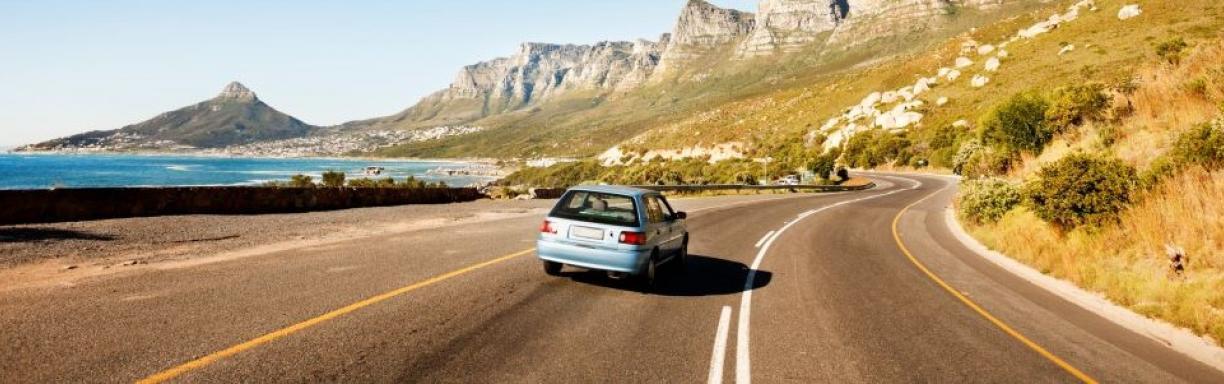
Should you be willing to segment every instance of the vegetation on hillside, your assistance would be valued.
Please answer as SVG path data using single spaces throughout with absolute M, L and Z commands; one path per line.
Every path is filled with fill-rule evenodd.
M 970 232 L 991 247 L 1057 277 L 1066 279 L 1137 311 L 1224 341 L 1224 214 L 1224 128 L 1224 3 L 1208 0 L 1143 3 L 1143 16 L 1123 21 L 1115 16 L 1123 1 L 1100 0 L 1097 11 L 1081 13 L 1080 19 L 1032 40 L 1021 40 L 1006 47 L 1010 54 L 986 87 L 976 88 L 963 81 L 941 84 L 924 96 L 922 125 L 903 131 L 865 131 L 828 153 L 817 145 L 826 138 L 812 132 L 871 92 L 899 88 L 957 58 L 963 41 L 996 42 L 1068 5 L 1055 1 L 1049 9 L 996 23 L 926 52 L 878 62 L 875 66 L 812 78 L 806 82 L 719 105 L 652 130 L 623 146 L 625 153 L 645 153 L 653 149 L 679 148 L 740 141 L 749 158 L 773 158 L 777 174 L 803 168 L 826 174 L 838 166 L 948 169 L 966 177 L 957 208 Z M 591 162 L 522 171 L 509 181 L 529 184 L 548 174 L 549 185 L 617 181 L 617 172 L 658 175 L 648 180 L 666 180 L 672 169 L 698 165 L 638 160 L 627 166 L 603 168 Z M 1191 259 L 1184 273 L 1170 272 L 1166 248 L 1183 248 Z M 700 165 L 714 170 L 734 168 L 720 163 Z M 948 97 L 949 103 L 934 107 L 934 97 Z

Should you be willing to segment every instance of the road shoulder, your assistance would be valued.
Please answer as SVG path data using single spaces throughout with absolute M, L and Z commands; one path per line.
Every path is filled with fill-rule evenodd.
M 1001 253 L 991 250 L 968 234 L 959 223 L 953 210 L 948 208 L 945 213 L 945 222 L 950 232 L 963 246 L 979 256 L 1012 274 L 1063 299 L 1135 333 L 1148 337 L 1184 355 L 1224 372 L 1224 349 L 1208 339 L 1194 334 L 1188 330 L 1176 327 L 1168 323 L 1145 317 L 1111 302 L 1100 295 L 1086 291 L 1069 282 L 1046 275 Z

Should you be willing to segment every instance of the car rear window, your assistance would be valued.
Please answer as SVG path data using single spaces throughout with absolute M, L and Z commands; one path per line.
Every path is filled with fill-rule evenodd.
M 636 227 L 638 223 L 637 207 L 633 199 L 627 196 L 587 191 L 572 191 L 564 196 L 553 210 L 549 216 L 573 220 L 613 225 Z

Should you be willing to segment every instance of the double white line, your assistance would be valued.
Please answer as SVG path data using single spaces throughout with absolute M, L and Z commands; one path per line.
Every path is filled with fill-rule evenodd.
M 923 183 L 909 179 L 902 179 L 916 183 L 913 187 L 906 189 L 898 189 L 888 192 L 852 200 L 845 201 L 801 213 L 796 218 L 777 230 L 769 232 L 754 245 L 759 250 L 749 270 L 742 293 L 737 324 L 736 355 L 736 384 L 751 384 L 750 345 L 750 320 L 752 297 L 757 272 L 765 256 L 775 241 L 791 227 L 807 218 L 833 208 L 887 196 L 903 191 L 918 189 Z M 711 384 L 718 384 L 722 383 L 731 308 L 725 305 L 721 312 L 715 340 L 708 381 Z

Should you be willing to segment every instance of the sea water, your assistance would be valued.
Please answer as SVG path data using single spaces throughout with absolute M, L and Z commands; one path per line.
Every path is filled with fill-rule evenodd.
M 495 178 L 482 176 L 446 176 L 427 173 L 434 169 L 460 169 L 472 164 L 455 162 L 341 159 L 325 158 L 256 158 L 155 155 L 69 154 L 0 154 L 0 189 L 29 189 L 107 187 L 197 186 L 257 185 L 271 181 L 284 181 L 297 174 L 310 175 L 318 182 L 322 173 L 330 170 L 344 172 L 350 180 L 364 177 L 363 172 L 367 166 L 383 167 L 384 171 L 377 178 L 393 177 L 399 181 L 411 176 L 433 182 L 442 181 L 451 186 L 467 186 L 486 183 Z

